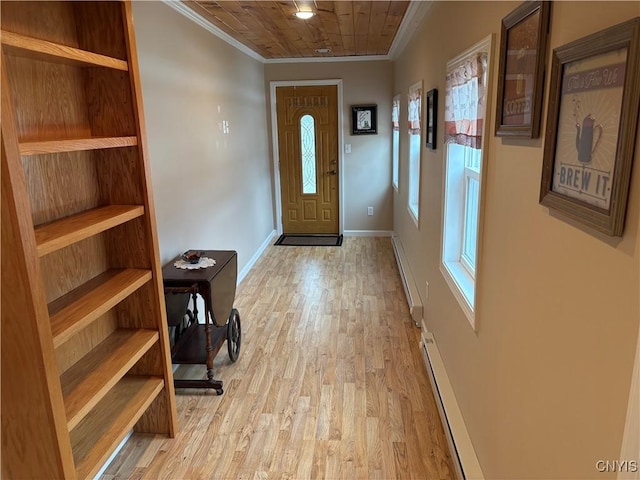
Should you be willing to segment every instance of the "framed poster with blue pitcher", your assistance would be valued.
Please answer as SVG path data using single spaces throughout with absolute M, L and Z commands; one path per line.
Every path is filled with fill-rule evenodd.
M 640 16 L 553 50 L 550 94 L 540 195 L 541 204 L 560 211 L 570 218 L 610 236 L 622 236 L 625 218 L 640 103 Z

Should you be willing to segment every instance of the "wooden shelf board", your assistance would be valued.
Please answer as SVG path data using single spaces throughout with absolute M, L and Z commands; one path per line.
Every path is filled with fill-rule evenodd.
M 83 420 L 70 434 L 76 467 L 77 478 L 81 480 L 93 478 L 118 445 L 139 419 L 163 388 L 164 382 L 161 377 L 147 377 L 125 376 L 109 393 Z
M 68 428 L 73 429 L 130 369 L 159 339 L 158 331 L 141 329 L 121 329 L 116 331 L 70 368 L 60 377 L 66 412 Z
M 89 67 L 105 67 L 124 71 L 128 71 L 128 65 L 126 61 L 52 42 L 31 37 L 24 35 L 3 30 L 1 33 L 2 43 L 7 53 L 19 56 L 34 58 L 40 60 Z
M 81 286 L 52 302 L 48 306 L 52 330 L 54 347 L 58 347 L 78 332 L 112 308 L 147 282 L 152 278 L 151 270 L 131 269 L 118 270 L 114 269 L 103 273 Z
M 35 228 L 35 233 L 38 257 L 40 257 L 85 239 L 138 217 L 144 215 L 144 207 L 140 205 L 110 205 L 93 209 L 52 222 Z
M 70 139 L 46 141 L 22 142 L 19 144 L 20 155 L 25 156 L 65 152 L 70 152 L 113 148 L 117 148 L 133 146 L 137 145 L 137 137 L 133 136 L 125 137 L 99 137 L 75 139 Z

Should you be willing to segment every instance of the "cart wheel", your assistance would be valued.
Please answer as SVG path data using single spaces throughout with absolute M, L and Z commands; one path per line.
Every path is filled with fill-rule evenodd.
M 224 392 L 225 391 L 221 388 L 222 389 L 216 389 L 216 393 L 218 396 L 223 394 Z
M 231 312 L 227 325 L 227 343 L 229 357 L 233 363 L 238 359 L 241 342 L 241 326 L 240 317 L 238 311 L 234 308 Z

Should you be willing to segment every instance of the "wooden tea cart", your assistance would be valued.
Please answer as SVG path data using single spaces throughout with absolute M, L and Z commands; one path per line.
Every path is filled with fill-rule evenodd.
M 213 360 L 226 340 L 229 358 L 235 363 L 239 355 L 241 340 L 241 327 L 240 316 L 237 309 L 233 308 L 237 279 L 237 253 L 233 251 L 220 251 L 204 250 L 201 257 L 214 259 L 217 263 L 211 267 L 192 269 L 180 269 L 173 265 L 182 258 L 177 257 L 163 267 L 164 289 L 168 322 L 171 332 L 171 355 L 173 364 L 206 364 L 207 379 L 174 379 L 174 387 L 179 388 L 201 388 L 214 389 L 220 396 L 223 392 L 223 381 L 214 379 Z M 197 295 L 203 299 L 205 306 L 205 323 L 198 323 Z M 192 301 L 190 310 L 188 303 Z

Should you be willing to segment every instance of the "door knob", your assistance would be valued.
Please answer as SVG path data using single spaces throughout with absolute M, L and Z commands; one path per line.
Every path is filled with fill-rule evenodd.
M 329 171 L 326 173 L 329 175 L 336 175 L 337 173 L 338 172 L 334 169 Z

